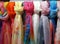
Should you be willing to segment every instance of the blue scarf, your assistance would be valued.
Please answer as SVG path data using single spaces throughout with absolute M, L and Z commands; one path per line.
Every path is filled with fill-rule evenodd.
M 54 30 L 53 28 L 52 33 L 52 44 L 54 43 L 54 33 L 56 32 L 57 20 L 57 9 L 58 11 L 57 6 L 57 1 L 50 1 L 50 10 L 49 17 L 53 25 Z

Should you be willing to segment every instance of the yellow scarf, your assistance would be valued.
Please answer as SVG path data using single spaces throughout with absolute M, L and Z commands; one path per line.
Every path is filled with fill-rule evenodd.
M 14 24 L 12 34 L 12 44 L 23 44 L 23 29 L 22 20 L 21 16 L 23 11 L 23 6 L 21 6 L 22 4 L 22 2 L 15 2 L 14 11 L 15 9 L 16 15 L 14 20 Z

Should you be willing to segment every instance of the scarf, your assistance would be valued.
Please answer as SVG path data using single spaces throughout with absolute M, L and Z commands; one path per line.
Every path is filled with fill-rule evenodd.
M 57 16 L 58 17 L 57 21 L 57 25 L 55 37 L 55 42 L 53 43 L 58 44 L 60 44 L 60 1 L 57 1 L 57 5 L 58 9 Z
M 33 2 L 24 2 L 24 9 L 26 13 L 26 19 L 25 17 L 26 21 L 25 20 L 26 27 L 24 39 L 24 44 L 30 44 L 34 44 L 34 38 L 33 29 L 32 20 L 32 16 L 34 8 Z M 27 42 L 28 42 L 29 43 L 27 43 Z
M 52 37 L 52 44 L 54 44 L 54 38 L 56 30 L 57 22 L 57 2 L 55 1 L 50 1 L 50 11 L 49 15 L 50 21 L 50 25 L 52 24 L 53 25 L 52 29 L 49 29 L 53 31 L 51 32 L 52 34 L 51 33 Z M 50 27 L 51 27 L 52 26 L 50 26 Z
M 34 13 L 32 17 L 33 19 L 33 23 L 34 35 L 35 44 L 37 44 L 37 40 L 38 34 L 39 22 L 39 16 L 40 6 L 40 2 L 34 2 Z M 37 4 L 38 4 L 38 5 L 37 6 Z
M 9 18 L 10 23 L 9 21 L 10 25 L 10 35 L 11 39 L 10 37 L 11 40 L 12 36 L 11 37 L 12 33 L 13 27 L 15 14 L 16 14 L 14 10 L 15 2 L 9 2 L 6 8 Z
M 3 36 L 2 31 L 2 20 L 0 20 L 0 44 L 2 44 L 2 38 L 3 40 L 2 36 L 3 38 L 2 34 Z M 4 2 L 0 2 L 0 18 L 4 12 L 4 6 L 3 8 L 4 3 L 3 5 Z
M 14 11 L 15 9 L 16 15 L 14 21 L 14 25 L 12 33 L 12 44 L 23 44 L 23 27 L 22 23 L 23 25 L 22 21 L 22 17 L 21 17 L 23 10 L 22 2 L 15 2 Z
M 45 1 L 41 2 L 41 6 L 40 4 L 42 10 L 41 13 L 41 15 L 39 27 L 40 30 L 38 30 L 38 33 L 40 33 L 39 36 L 41 38 L 38 38 L 38 41 L 41 41 L 37 43 L 40 44 L 51 44 L 51 43 L 50 39 L 51 41 L 50 34 L 49 24 L 49 20 L 47 16 L 47 15 L 49 12 L 49 4 Z M 46 11 L 46 9 L 47 9 L 47 10 Z M 47 26 L 46 27 L 46 25 L 47 25 Z M 47 39 L 48 39 L 48 40 L 47 41 Z
M 0 18 L 1 18 L 1 20 L 3 20 L 3 21 L 2 24 L 3 22 L 2 27 L 2 43 L 0 44 L 10 44 L 11 42 L 11 41 L 10 38 L 11 40 L 10 36 L 11 38 L 10 31 L 10 27 L 9 22 L 6 21 L 8 20 L 4 20 L 2 18 L 4 18 L 2 16 L 4 15 L 2 15 Z M 4 9 L 2 9 L 4 12 L 3 14 L 6 12 L 3 10 L 5 10 L 4 7 L 4 2 L 2 8 Z

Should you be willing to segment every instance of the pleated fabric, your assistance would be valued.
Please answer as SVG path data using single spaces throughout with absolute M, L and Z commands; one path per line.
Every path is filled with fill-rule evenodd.
M 60 1 L 57 1 L 57 5 L 58 9 L 57 16 L 58 17 L 57 22 L 56 34 L 55 39 L 55 43 L 53 44 L 60 44 Z
M 14 18 L 16 14 L 14 10 L 15 2 L 8 2 L 8 4 L 6 8 L 8 16 L 9 16 L 9 19 L 7 19 L 11 22 L 9 22 L 10 28 L 8 29 L 10 29 L 9 33 L 11 33 L 7 35 L 10 35 L 9 38 L 10 36 L 9 40 L 10 38 L 10 43 L 5 43 L 8 44 L 12 44 L 12 33 L 14 21 Z M 6 39 L 5 38 L 5 40 L 6 40 Z
M 50 1 L 50 13 L 49 13 L 49 18 L 50 18 L 50 25 L 52 24 L 54 26 L 52 27 L 53 29 L 50 29 L 50 30 L 53 30 L 51 31 L 52 34 L 51 34 L 52 36 L 51 37 L 52 37 L 52 44 L 54 44 L 54 36 L 55 36 L 55 32 L 56 32 L 56 26 L 57 26 L 57 2 L 56 1 Z M 51 27 L 51 26 L 50 26 Z
M 49 5 L 47 1 L 43 1 L 42 3 L 41 1 L 41 10 L 42 8 L 41 15 L 39 27 L 40 30 L 38 30 L 38 33 L 41 33 L 39 34 L 40 38 L 39 37 L 40 41 L 39 39 L 40 42 L 37 44 L 51 44 L 50 31 L 49 24 L 49 20 L 47 16 L 49 12 Z M 46 9 L 47 9 L 47 10 L 46 11 Z
M 35 44 L 37 44 L 38 40 L 37 42 L 38 33 L 39 23 L 39 18 L 40 6 L 40 2 L 34 2 L 34 13 L 32 17 L 33 19 L 33 24 L 34 34 L 34 38 Z
M 15 2 L 14 11 L 15 9 L 16 15 L 14 21 L 14 23 L 12 33 L 12 44 L 23 44 L 23 38 L 24 40 L 23 36 L 24 38 L 23 33 L 23 24 L 21 14 L 22 16 L 23 9 L 22 2 Z
M 32 20 L 32 16 L 34 9 L 34 7 L 33 2 L 24 2 L 24 9 L 26 13 L 25 22 L 26 27 L 24 39 L 24 44 L 34 44 L 34 36 L 33 27 Z

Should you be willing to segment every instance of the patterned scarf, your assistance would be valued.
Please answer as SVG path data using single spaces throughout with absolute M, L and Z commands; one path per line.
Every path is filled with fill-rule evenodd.
M 0 17 L 3 20 L 3 25 L 2 25 L 2 38 L 4 38 L 2 39 L 2 44 L 10 44 L 11 43 L 11 40 L 10 39 L 12 39 L 10 38 L 12 36 L 10 35 L 10 25 L 9 22 L 7 20 L 3 20 L 3 17 L 2 17 L 3 15 Z M 5 12 L 4 10 L 5 10 L 3 7 L 4 7 L 4 5 L 2 6 L 3 9 L 2 10 Z M 3 3 L 4 4 L 4 3 Z
M 32 16 L 34 8 L 33 2 L 24 2 L 24 9 L 26 13 L 26 23 L 25 21 L 26 27 L 24 40 L 24 44 L 34 44 L 33 40 L 34 42 L 34 38 L 33 29 L 32 20 Z
M 12 44 L 23 44 L 23 36 L 24 38 L 23 33 L 23 27 L 22 23 L 23 25 L 22 21 L 22 17 L 21 17 L 23 10 L 22 2 L 15 2 L 14 11 L 15 9 L 16 15 L 14 20 L 14 24 L 12 34 Z

